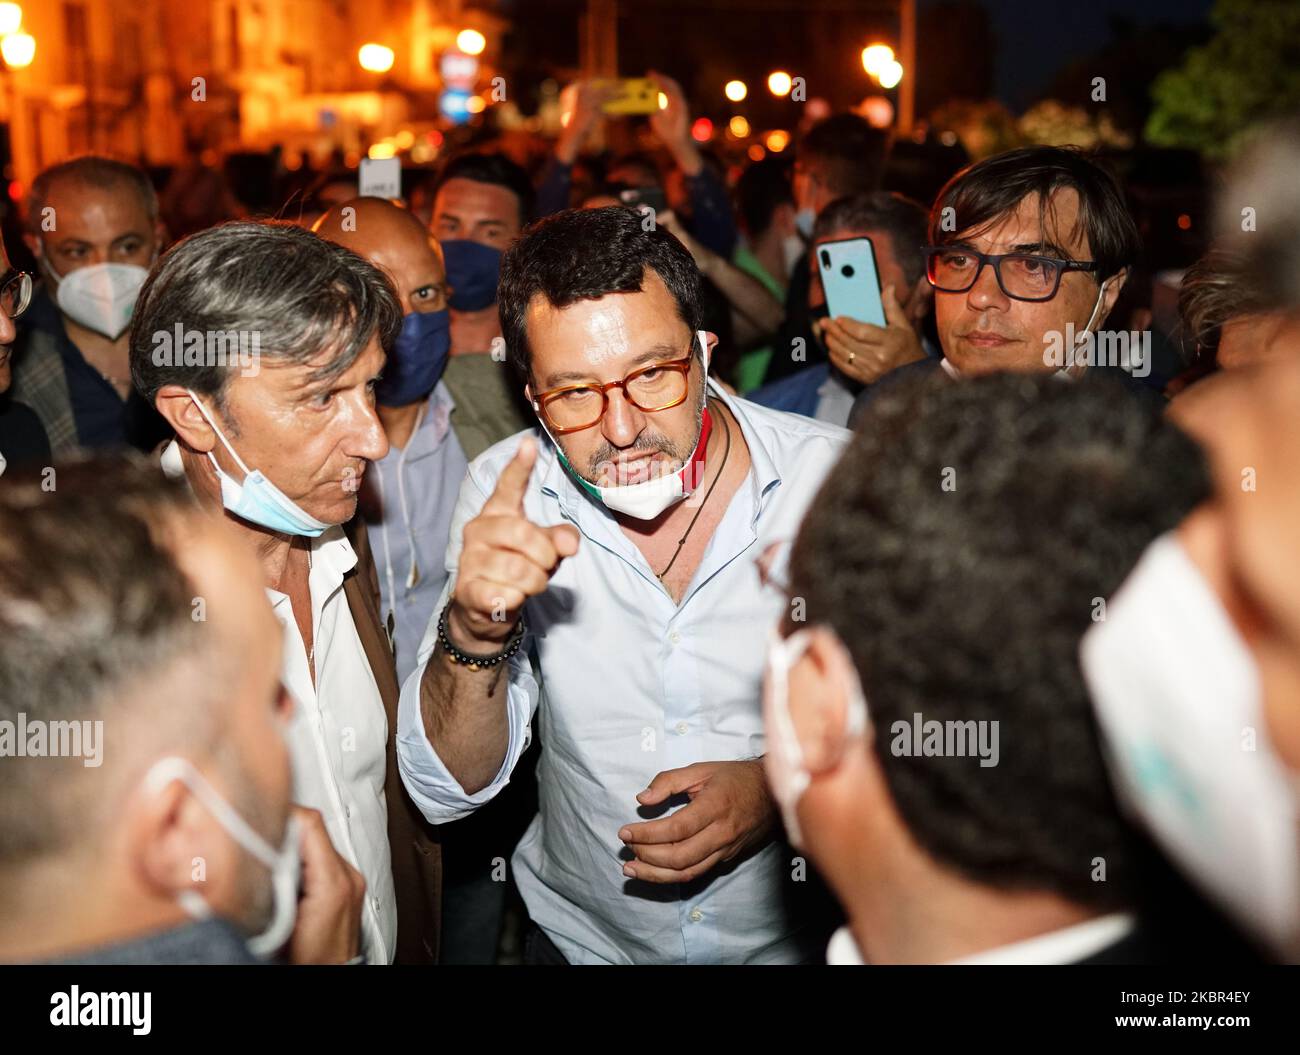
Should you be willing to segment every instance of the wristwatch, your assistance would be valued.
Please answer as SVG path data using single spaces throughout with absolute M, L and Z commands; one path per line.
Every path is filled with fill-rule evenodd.
M 451 642 L 447 627 L 447 619 L 451 604 L 450 600 L 440 613 L 437 624 L 438 640 L 444 652 L 455 663 L 466 666 L 472 671 L 495 666 L 508 659 L 518 651 L 526 631 L 526 621 L 521 610 L 516 626 L 500 651 L 489 655 L 476 655 L 464 652 Z

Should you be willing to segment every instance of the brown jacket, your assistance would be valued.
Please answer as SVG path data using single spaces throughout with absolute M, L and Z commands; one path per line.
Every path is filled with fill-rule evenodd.
M 383 700 L 389 728 L 385 793 L 397 915 L 396 964 L 435 964 L 438 958 L 441 905 L 442 860 L 438 829 L 426 821 L 407 793 L 400 776 L 395 746 L 398 723 L 399 689 L 391 647 L 380 619 L 380 592 L 376 569 L 364 524 L 358 516 L 344 528 L 357 556 L 357 565 L 344 577 L 344 592 L 361 641 Z

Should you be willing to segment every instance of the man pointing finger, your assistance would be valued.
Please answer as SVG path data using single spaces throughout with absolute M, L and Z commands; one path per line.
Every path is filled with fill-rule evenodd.
M 512 858 L 517 881 L 536 928 L 527 958 L 532 962 L 703 963 L 796 962 L 809 956 L 818 939 L 799 926 L 801 884 L 789 884 L 791 865 L 762 776 L 761 645 L 786 603 L 778 591 L 764 588 L 754 561 L 774 544 L 787 543 L 848 435 L 844 430 L 731 398 L 707 378 L 716 337 L 702 330 L 698 271 L 685 247 L 663 229 L 645 231 L 637 214 L 617 207 L 556 214 L 530 228 L 504 256 L 498 298 L 508 355 L 539 425 L 503 441 L 472 462 L 454 515 L 447 559 L 449 584 L 401 699 L 398 746 L 404 781 L 427 819 L 437 824 L 466 816 L 499 793 L 531 739 L 531 719 L 538 713 L 546 729 L 538 767 L 539 811 Z

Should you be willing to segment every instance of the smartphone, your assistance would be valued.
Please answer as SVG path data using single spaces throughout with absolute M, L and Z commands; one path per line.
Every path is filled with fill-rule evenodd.
M 619 78 L 598 80 L 594 82 L 597 86 L 613 85 L 616 89 L 616 93 L 601 105 L 602 113 L 620 115 L 635 115 L 655 113 L 659 110 L 659 89 L 656 82 L 648 78 Z
M 401 160 L 395 158 L 377 159 L 364 158 L 360 160 L 358 194 L 363 197 L 376 197 L 388 199 L 399 199 L 401 195 Z
M 641 206 L 646 206 L 656 213 L 665 211 L 668 207 L 664 191 L 656 186 L 640 186 L 619 191 L 619 198 L 627 206 L 639 211 Z
M 829 316 L 833 318 L 843 316 L 882 327 L 887 326 L 881 295 L 881 287 L 872 242 L 866 236 L 819 243 L 816 253 Z

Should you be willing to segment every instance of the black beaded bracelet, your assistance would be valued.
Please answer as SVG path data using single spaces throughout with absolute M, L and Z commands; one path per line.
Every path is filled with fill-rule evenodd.
M 450 607 L 449 601 L 440 614 L 437 624 L 438 638 L 443 650 L 452 661 L 458 664 L 465 665 L 472 671 L 495 666 L 510 658 L 520 648 L 526 629 L 525 621 L 522 611 L 514 630 L 501 651 L 495 654 L 483 656 L 466 653 L 455 646 L 450 640 L 447 628 L 447 618 Z

